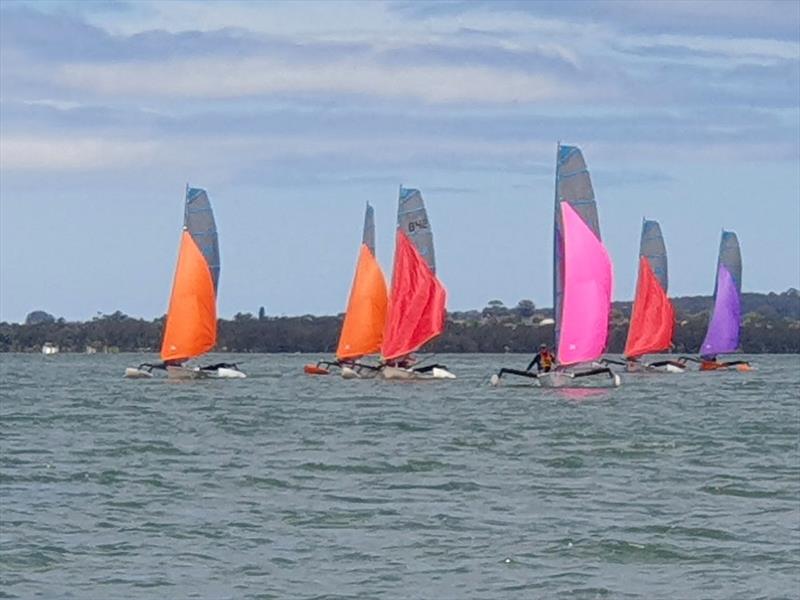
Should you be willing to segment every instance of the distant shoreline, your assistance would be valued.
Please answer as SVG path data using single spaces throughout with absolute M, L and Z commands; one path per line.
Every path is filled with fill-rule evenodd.
M 49 343 L 61 352 L 93 353 L 139 352 L 156 353 L 160 347 L 164 317 L 150 321 L 132 318 L 120 312 L 101 316 L 86 322 L 69 322 L 40 311 L 28 314 L 27 324 L 0 323 L 0 352 L 41 352 L 44 345 Z M 552 309 L 538 309 L 531 301 L 523 300 L 515 307 L 505 307 L 501 301 L 492 301 L 482 310 L 450 312 L 444 333 L 422 351 L 448 353 L 529 353 L 541 343 L 551 344 L 553 339 Z M 262 308 L 257 316 L 249 313 L 239 313 L 231 320 L 218 320 L 218 343 L 213 351 L 243 353 L 315 353 L 332 354 L 336 348 L 343 315 L 279 317 L 267 316 Z M 765 294 L 746 293 L 742 294 L 742 325 L 740 345 L 743 354 L 800 354 L 800 292 L 791 288 L 785 292 Z M 696 353 L 704 337 L 713 300 L 708 296 L 673 298 L 677 317 L 673 353 Z M 609 354 L 620 354 L 624 348 L 631 308 L 631 302 L 616 302 L 610 316 Z

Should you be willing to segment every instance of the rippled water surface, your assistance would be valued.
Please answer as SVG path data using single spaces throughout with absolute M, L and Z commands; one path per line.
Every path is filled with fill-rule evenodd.
M 26 598 L 671 598 L 797 598 L 800 591 L 800 360 L 796 357 L 751 357 L 760 369 L 750 373 L 697 373 L 625 377 L 617 390 L 584 392 L 488 386 L 489 375 L 500 366 L 524 366 L 528 357 L 475 355 L 436 357 L 459 375 L 456 381 L 405 383 L 304 376 L 301 365 L 315 357 L 292 355 L 241 356 L 248 380 L 175 382 L 122 380 L 123 367 L 139 363 L 143 356 L 0 355 L 0 596 Z

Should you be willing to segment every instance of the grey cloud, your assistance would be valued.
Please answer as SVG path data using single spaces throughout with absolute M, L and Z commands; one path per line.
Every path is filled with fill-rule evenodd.
M 539 18 L 562 19 L 588 24 L 604 24 L 611 28 L 628 32 L 652 34 L 665 33 L 693 35 L 710 35 L 727 38 L 738 37 L 751 37 L 797 41 L 800 28 L 800 4 L 791 0 L 746 0 L 740 1 L 696 0 L 689 2 L 662 0 L 595 0 L 582 2 L 559 0 L 478 0 L 447 2 L 421 2 L 417 0 L 402 0 L 391 4 L 394 9 L 405 16 L 418 19 L 463 14 L 479 10 L 500 13 L 526 14 Z
M 159 138 L 226 138 L 233 137 L 257 139 L 314 137 L 334 141 L 338 139 L 373 140 L 385 147 L 400 140 L 425 140 L 522 145 L 534 141 L 573 139 L 609 142 L 649 142 L 746 143 L 751 140 L 779 142 L 791 140 L 794 134 L 781 117 L 766 110 L 711 108 L 682 111 L 679 115 L 671 111 L 647 110 L 632 111 L 628 114 L 597 114 L 590 111 L 571 116 L 560 116 L 527 110 L 457 111 L 435 108 L 409 113 L 403 105 L 387 105 L 380 109 L 368 106 L 357 108 L 342 106 L 335 108 L 299 103 L 294 106 L 254 109 L 247 103 L 243 109 L 235 103 L 222 103 L 212 110 L 201 110 L 193 112 L 155 112 L 117 106 L 93 105 L 69 108 L 5 101 L 1 106 L 5 133 L 57 132 L 70 133 L 99 133 L 112 132 L 124 136 L 132 135 Z
M 267 54 L 285 59 L 318 59 L 361 54 L 370 50 L 368 45 L 356 43 L 296 42 L 287 38 L 253 33 L 242 29 L 226 28 L 208 31 L 187 31 L 175 33 L 159 30 L 147 31 L 129 36 L 113 35 L 100 28 L 87 24 L 74 15 L 59 13 L 44 13 L 28 8 L 3 9 L 0 21 L 0 37 L 4 49 L 13 48 L 25 55 L 44 61 L 82 61 L 97 62 L 139 60 L 160 60 L 204 56 L 242 56 Z

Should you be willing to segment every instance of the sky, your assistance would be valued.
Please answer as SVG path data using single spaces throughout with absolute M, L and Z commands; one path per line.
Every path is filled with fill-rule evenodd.
M 614 299 L 633 298 L 642 217 L 660 221 L 669 253 L 670 296 L 712 294 L 721 228 L 737 231 L 743 254 L 743 290 L 765 292 L 800 287 L 800 3 L 791 1 L 727 2 L 616 1 L 330 2 L 5 2 L 0 3 L 0 320 L 18 322 L 36 308 L 73 321 L 115 311 L 150 319 L 165 313 L 176 259 L 186 184 L 207 189 L 215 210 L 222 253 L 218 314 L 226 318 L 264 306 L 269 315 L 335 314 L 344 310 L 357 256 L 366 201 L 375 206 L 379 258 L 389 278 L 399 185 L 421 189 L 435 236 L 438 275 L 447 288 L 449 310 L 480 308 L 494 298 L 512 306 L 525 297 L 543 307 L 552 305 L 552 232 L 555 156 L 558 141 L 582 147 L 597 196 L 602 236 L 615 265 Z

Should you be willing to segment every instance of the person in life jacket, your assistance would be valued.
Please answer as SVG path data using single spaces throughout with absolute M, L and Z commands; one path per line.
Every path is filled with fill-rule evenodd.
M 549 372 L 552 368 L 555 361 L 555 357 L 548 349 L 547 344 L 540 344 L 539 351 L 527 366 L 526 370 L 530 371 L 535 364 L 538 372 Z

